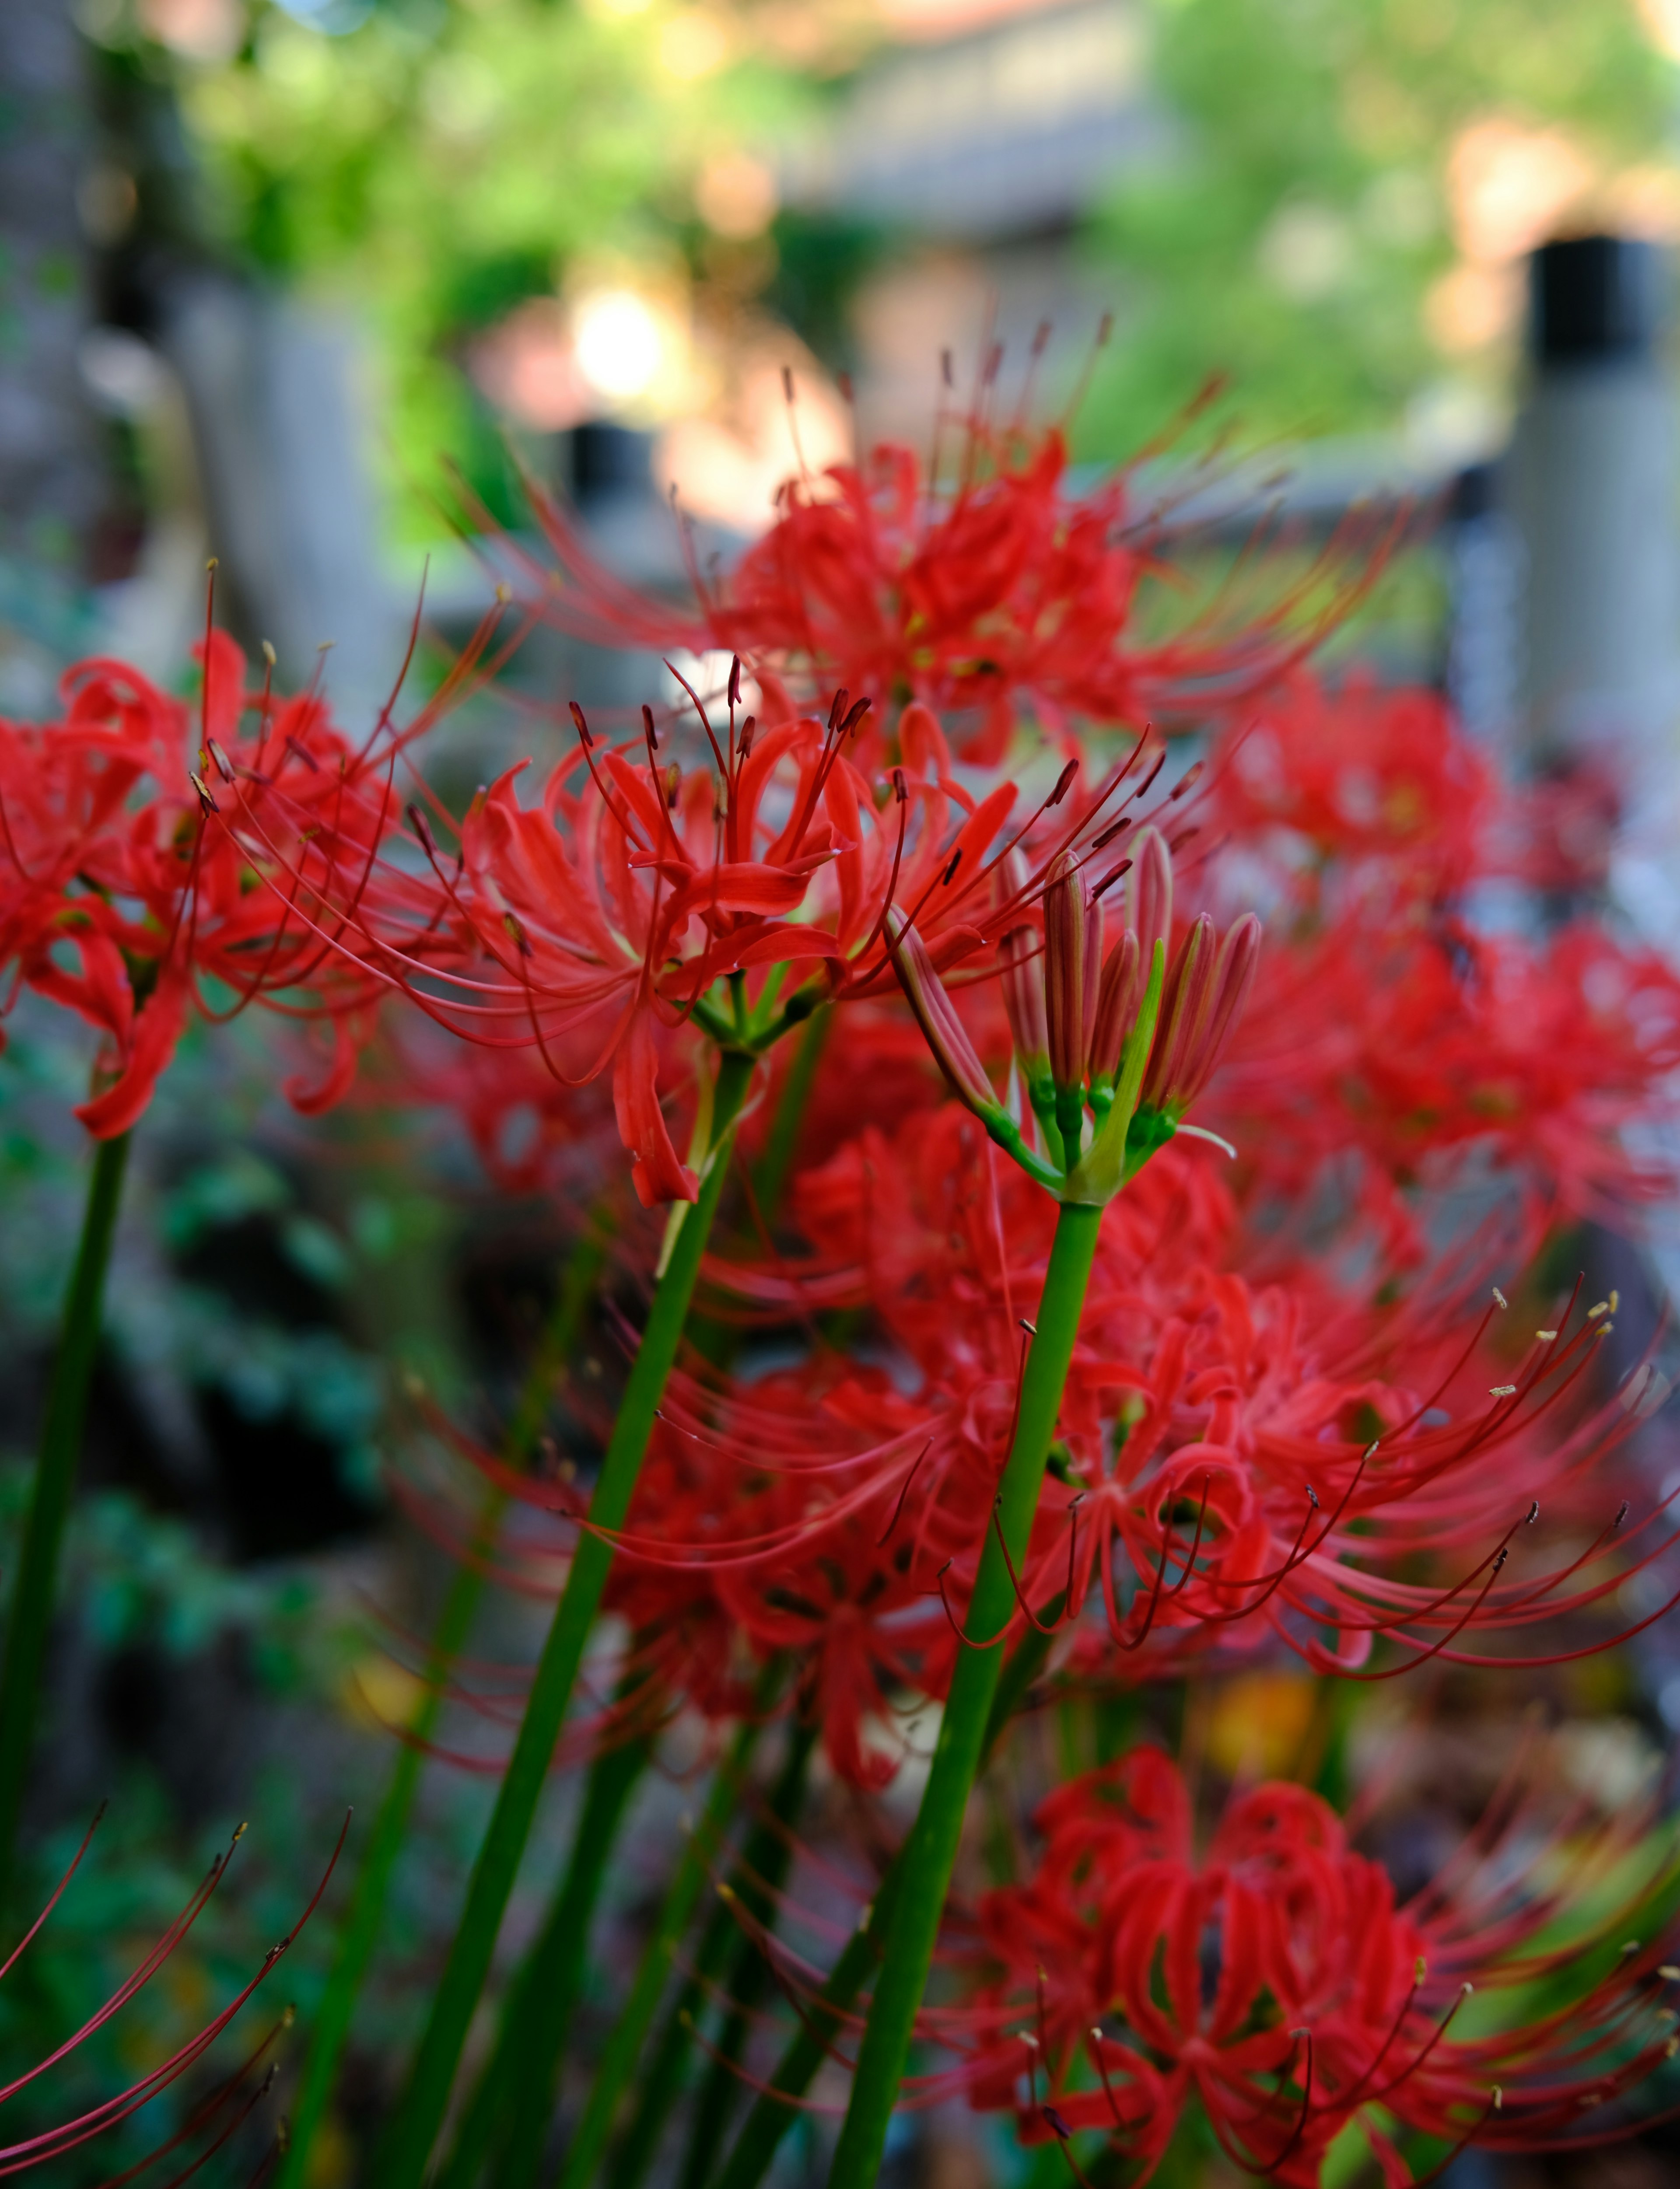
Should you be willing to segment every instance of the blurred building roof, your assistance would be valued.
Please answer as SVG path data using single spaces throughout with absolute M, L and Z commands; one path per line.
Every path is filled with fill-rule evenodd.
M 1169 138 L 1168 121 L 1145 95 L 1145 28 L 1140 8 L 1112 0 L 1027 11 L 993 0 L 1004 13 L 936 43 L 927 35 L 942 21 L 973 22 L 976 0 L 942 0 L 943 15 L 923 0 L 923 15 L 907 26 L 919 40 L 891 48 L 861 71 L 827 131 L 790 150 L 781 174 L 784 201 L 807 208 L 914 226 L 925 234 L 984 239 L 1057 227 L 1077 217 L 1113 173 L 1160 156 Z

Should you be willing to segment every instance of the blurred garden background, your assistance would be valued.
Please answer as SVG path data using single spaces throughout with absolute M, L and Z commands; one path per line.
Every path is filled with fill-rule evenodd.
M 961 403 L 989 372 L 1033 420 L 1063 418 L 1081 478 L 1143 455 L 1142 488 L 1206 561 L 1235 557 L 1259 523 L 1309 553 L 1353 510 L 1401 516 L 1407 545 L 1332 642 L 1333 657 L 1448 692 L 1470 732 L 1526 779 L 1614 778 L 1602 840 L 1575 847 L 1575 882 L 1645 942 L 1679 948 L 1680 618 L 1667 252 L 1680 244 L 1680 7 L 1672 0 L 0 0 L 0 715 L 42 719 L 69 661 L 110 653 L 184 694 L 214 556 L 218 620 L 291 691 L 318 680 L 353 737 L 376 721 L 425 600 L 415 689 L 437 684 L 532 533 L 530 483 L 568 501 L 602 563 L 649 592 L 682 597 L 690 566 L 728 568 L 772 522 L 780 482 L 885 438 L 925 447 L 940 402 Z M 85 1875 L 0 1998 L 0 2059 L 33 2059 L 110 1993 L 241 1819 L 252 1821 L 228 1884 L 144 2004 L 76 2054 L 53 2103 L 131 2081 L 245 1976 L 314 1889 L 347 1806 L 377 1803 L 448 1563 L 391 1489 L 434 1403 L 492 1439 L 552 1319 L 601 1148 L 555 1151 L 535 1108 L 476 1144 L 441 1065 L 436 1100 L 383 1107 L 377 1073 L 324 1117 L 287 1106 L 301 1045 L 252 1018 L 191 1029 L 135 1140 L 53 1649 L 46 1728 L 25 1814 L 29 1879 L 42 1898 L 100 1800 L 111 1805 Z M 1546 544 L 1572 489 L 1524 472 L 1550 446 L 1532 254 L 1588 235 L 1649 247 L 1626 354 L 1633 473 L 1605 586 L 1633 619 L 1565 700 L 1533 668 L 1589 580 Z M 8 1580 L 83 1186 L 89 1031 L 25 995 L 0 1059 L 0 1571 Z M 494 1683 L 440 1732 L 337 2096 L 309 2158 L 311 2189 L 360 2181 L 421 2022 L 510 1733 Z M 657 656 L 540 629 L 434 733 L 429 772 L 456 808 L 519 750 L 558 755 L 566 699 L 608 713 L 677 696 Z M 1581 1782 L 1634 1795 L 1680 1727 L 1680 1643 L 1657 1627 L 1629 1652 L 1560 1670 L 1545 1689 Z M 686 1789 L 677 1758 L 631 1814 L 580 2010 L 582 2055 L 602 2044 Z M 1219 1769 L 1286 1770 L 1319 1720 L 1315 1681 L 1273 1667 L 1208 1694 L 1199 1738 Z M 1065 2179 L 954 2107 L 924 2116 L 891 2163 L 929 2189 Z M 568 1332 L 576 1411 L 548 1422 L 588 1440 L 641 1298 L 621 1274 Z M 1591 2158 L 1502 2163 L 1501 2179 L 1647 2189 L 1680 2163 L 1650 2139 Z M 563 1785 L 544 1811 L 504 1945 L 511 1955 L 536 1927 L 575 1804 Z M 1416 1773 L 1449 1789 L 1482 1784 L 1477 1717 L 1445 1711 Z M 535 1654 L 543 1607 L 499 1594 L 474 1632 L 485 1666 Z M 1665 1262 L 1591 1232 L 1596 1292 L 1615 1282 L 1657 1315 Z M 89 2158 L 54 2178 L 101 2181 L 160 2139 L 152 2108 Z M 300 1941 L 283 1979 L 305 2025 L 332 1947 L 324 1920 Z M 791 2139 L 785 2179 L 819 2179 L 820 2129 Z M 1369 1704 L 1360 1738 L 1381 1750 L 1388 1700 Z M 1495 2178 L 1472 2152 L 1451 2177 L 1468 2189 Z

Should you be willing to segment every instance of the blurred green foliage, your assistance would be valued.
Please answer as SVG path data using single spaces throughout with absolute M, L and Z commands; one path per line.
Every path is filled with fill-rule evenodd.
M 381 1514 L 391 1362 L 417 1366 L 433 1389 L 458 1396 L 468 1380 L 450 1306 L 462 1203 L 472 1207 L 476 1175 L 454 1145 L 430 1151 L 357 1106 L 305 1132 L 280 1104 L 277 1085 L 297 1061 L 263 1026 L 246 1021 L 184 1038 L 140 1135 L 118 1239 L 94 1422 L 62 1568 L 55 1692 L 12 1936 L 49 1895 L 102 1796 L 110 1806 L 86 1862 L 40 1937 L 0 1988 L 0 2055 L 16 2074 L 56 2047 L 104 2004 L 164 1932 L 240 1819 L 252 1822 L 223 1887 L 159 1976 L 90 2041 L 10 2102 L 8 2132 L 20 2139 L 110 2097 L 197 2030 L 291 1929 L 325 1869 L 348 1804 L 352 1862 L 389 1765 L 390 1743 L 370 1701 L 404 1643 L 370 1621 L 358 1590 L 384 1569 L 368 1530 Z M 17 1542 L 31 1479 L 34 1374 L 51 1343 L 87 1174 L 87 1140 L 68 1111 L 85 1091 L 90 1039 L 75 1021 L 24 1003 L 9 1022 L 0 1070 L 0 1191 L 8 1211 L 7 1251 L 0 1259 L 0 1333 L 10 1375 L 0 1383 L 0 1544 Z M 436 1954 L 480 1829 L 489 1788 L 469 1773 L 429 1785 L 394 1887 L 385 1966 L 363 2001 L 356 2057 L 365 2077 L 400 2058 L 425 1996 L 412 1971 Z M 121 2128 L 57 2165 L 55 2181 L 99 2183 L 163 2142 L 294 2001 L 307 2018 L 325 1977 L 346 1872 L 286 1962 L 199 2068 Z M 277 2116 L 269 2101 L 203 2178 L 250 2180 Z M 276 1526 L 297 1502 L 319 1531 L 298 1541 Z M 14 1560 L 0 1561 L 0 1615 Z M 297 2034 L 278 2046 L 295 2065 Z
M 1526 129 L 1564 131 L 1588 165 L 1610 178 L 1669 153 L 1680 109 L 1675 69 L 1653 46 L 1628 0 L 1151 0 L 1154 87 L 1179 125 L 1178 147 L 1158 170 L 1127 184 L 1094 222 L 1091 256 L 1124 281 L 1117 337 L 1080 422 L 1091 452 L 1112 452 L 1175 415 L 1212 375 L 1227 376 L 1243 433 L 1294 439 L 1389 426 L 1444 367 L 1425 322 L 1428 291 L 1455 260 L 1446 170 L 1460 131 L 1493 117 Z M 1510 359 L 1496 350 L 1479 362 L 1483 377 L 1497 377 Z
M 182 105 L 205 169 L 206 214 L 220 243 L 263 274 L 352 297 L 372 318 L 381 348 L 382 450 L 399 498 L 448 450 L 503 517 L 514 507 L 497 431 L 460 370 L 472 340 L 525 298 L 552 294 L 572 265 L 675 267 L 692 217 L 692 178 L 708 156 L 783 122 L 800 95 L 797 80 L 744 48 L 704 49 L 693 12 L 656 3 L 633 13 L 529 0 L 386 0 L 354 28 L 333 37 L 272 4 L 257 6 L 240 49 L 223 64 L 180 66 Z M 408 529 L 437 529 L 410 500 Z
M 256 0 L 239 50 L 223 60 L 173 62 L 190 134 L 205 172 L 208 224 L 236 257 L 275 278 L 351 295 L 374 320 L 381 352 L 382 452 L 408 533 L 437 529 L 415 486 L 448 451 L 503 520 L 518 506 L 498 426 L 462 369 L 473 340 L 524 299 L 554 294 L 578 269 L 692 271 L 708 243 L 693 209 L 693 179 L 709 158 L 735 145 L 766 146 L 814 121 L 832 86 L 770 55 L 749 12 L 581 0 L 384 0 L 364 14 L 338 0 L 314 17 Z M 1172 119 L 1174 149 L 1095 211 L 1080 246 L 1119 297 L 1118 331 L 1080 421 L 1087 454 L 1116 455 L 1171 417 L 1210 376 L 1225 375 L 1243 438 L 1290 439 L 1390 427 L 1445 376 L 1495 392 L 1509 372 L 1509 342 L 1445 359 L 1427 325 L 1429 291 L 1455 263 L 1446 168 L 1458 133 L 1478 119 L 1563 132 L 1601 178 L 1668 161 L 1677 110 L 1675 75 L 1626 0 L 1142 0 L 1151 20 L 1151 95 Z M 826 356 L 845 355 L 846 300 L 871 265 L 905 240 L 788 210 L 778 223 L 766 303 Z

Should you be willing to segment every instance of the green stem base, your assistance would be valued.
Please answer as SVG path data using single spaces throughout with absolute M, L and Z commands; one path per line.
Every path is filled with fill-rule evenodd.
M 497 2151 L 495 2179 L 501 2189 L 537 2180 L 552 2113 L 560 2062 L 586 1966 L 591 1917 L 625 1808 L 649 1757 L 646 1743 L 635 1739 L 598 1756 L 591 1768 L 570 1853 L 546 1922 L 509 1989 L 494 2051 L 465 2113 L 447 2164 L 438 2177 L 436 2189 L 473 2189 L 494 2147 Z
M 0 1674 L 0 1909 L 8 1898 L 14 1862 L 17 1826 L 31 1761 L 48 1640 L 55 1604 L 58 1568 L 83 1437 L 88 1393 L 101 1332 L 104 1291 L 130 1144 L 130 1134 L 97 1142 L 78 1248 L 62 1314 L 59 1343 L 53 1370 L 33 1488 L 7 1628 L 3 1670 Z
M 927 1976 L 1003 1664 L 1000 1637 L 1015 1609 L 1014 1588 L 995 1529 L 987 1532 L 964 1631 L 973 1647 L 960 1649 L 929 1776 L 916 1820 L 902 1855 L 902 1875 L 882 1966 L 853 2078 L 852 2092 L 829 2177 L 829 2189 L 874 2189 Z M 1064 1202 L 1060 1213 L 1024 1381 L 1016 1430 L 1001 1481 L 998 1514 L 1002 1534 L 1018 1569 L 1027 1547 L 1078 1332 L 1103 1211 L 1098 1206 Z
M 902 1850 L 883 1878 L 865 1921 L 844 1948 L 820 1995 L 782 2055 L 767 2089 L 755 2101 L 714 2189 L 757 2189 L 786 2133 L 800 2116 L 800 2103 L 842 2028 L 846 2014 L 880 1957 L 901 1886 Z M 1010 1658 L 997 1688 L 985 1736 L 984 1752 L 987 1756 L 1049 1657 L 1049 1637 L 1030 1628 Z M 1060 1614 L 1060 1598 L 1041 1613 L 1047 1624 Z M 609 2189 L 636 2189 L 636 2184 L 614 2181 Z
M 275 2179 L 274 2189 L 303 2189 L 314 2140 L 329 2104 L 384 1917 L 387 1901 L 426 1760 L 426 1750 L 438 1727 L 451 1665 L 467 1643 L 486 1582 L 478 1561 L 492 1552 L 506 1498 L 494 1490 L 484 1501 L 470 1557 L 454 1575 L 431 1641 L 425 1672 L 426 1690 L 411 1718 L 365 1847 L 325 1991 L 315 2013 L 291 2116 L 290 2141 Z M 599 1216 L 591 1219 L 572 1248 L 550 1318 L 526 1374 L 520 1399 L 503 1442 L 504 1455 L 512 1466 L 526 1462 L 535 1445 L 556 1380 L 568 1360 L 606 1258 L 609 1229 Z
M 497 1934 L 525 1847 L 612 1562 L 612 1549 L 593 1529 L 617 1530 L 627 1514 L 653 1422 L 676 1352 L 728 1166 L 735 1123 L 755 1066 L 752 1057 L 729 1050 L 721 1058 L 714 1096 L 712 1151 L 696 1204 L 688 1209 L 672 1242 L 590 1503 L 591 1531 L 582 1533 L 535 1674 L 524 1715 L 467 1890 L 466 1903 L 406 2087 L 378 2157 L 374 2178 L 385 2189 L 417 2189 L 444 2118 L 467 2035 L 493 1959 Z

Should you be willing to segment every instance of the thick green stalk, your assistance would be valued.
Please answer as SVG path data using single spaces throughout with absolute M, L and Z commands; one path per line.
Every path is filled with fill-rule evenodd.
M 468 1558 L 454 1575 L 429 1646 L 422 1694 L 408 1727 L 362 1859 L 328 1982 L 314 2022 L 294 2109 L 290 2140 L 274 2189 L 300 2189 L 306 2177 L 308 2154 L 331 2097 L 359 1995 L 383 1920 L 386 1902 L 430 1743 L 443 1709 L 450 1667 L 467 1642 L 486 1581 L 478 1562 L 492 1552 L 506 1499 L 493 1490 L 484 1501 Z M 529 1368 L 516 1411 L 503 1441 L 504 1457 L 518 1465 L 530 1457 L 557 1374 L 569 1355 L 606 1255 L 607 1232 L 592 1221 L 573 1248 L 552 1312 Z
M 501 2147 L 495 2177 L 501 2189 L 513 2189 L 535 2179 L 552 2109 L 565 2022 L 553 2022 L 552 2042 L 541 2034 L 526 2001 L 535 1988 L 551 1998 L 561 1978 L 557 1970 L 546 1972 L 535 1955 L 529 1960 L 511 1992 L 495 2049 L 467 2111 L 438 2189 L 469 2189 L 486 2161 L 493 2139 Z M 830 1015 L 825 1010 L 806 1030 L 778 1100 L 766 1155 L 755 1176 L 761 1214 L 773 1223 Z M 593 1899 L 578 1900 L 573 1876 L 588 1855 L 575 1844 L 545 1935 L 551 1954 L 570 1951 L 572 1923 L 588 1930 Z M 737 1329 L 691 1319 L 688 1340 L 718 1366 L 726 1366 L 739 1340 Z M 687 2029 L 676 2023 L 677 2074 L 689 2039 Z M 645 2090 L 632 2133 L 644 2133 L 650 2115 Z M 734 1932 L 726 1909 L 719 1909 L 724 1946 Z M 568 1903 L 568 1921 L 560 1921 L 559 1900 Z M 591 1777 L 608 1767 L 599 1758 Z
M 680 2180 L 680 2189 L 704 2189 L 712 2173 L 743 2084 L 738 2071 L 749 2032 L 749 2018 L 769 1981 L 769 1965 L 755 1941 L 741 1938 L 724 1988 L 732 2005 L 696 2101 Z
M 469 2105 L 448 2163 L 438 2180 L 437 2189 L 473 2189 L 493 2144 L 501 2144 L 498 2181 L 535 2181 L 552 2114 L 559 2063 L 586 1964 L 589 1920 L 626 1805 L 648 1757 L 644 1741 L 622 1743 L 598 1756 L 591 1768 L 566 1871 L 546 1924 L 510 1988 L 495 2050 Z
M 820 1008 L 808 1021 L 794 1050 L 783 1089 L 754 1178 L 754 1186 L 761 1215 L 767 1225 L 776 1222 L 811 1090 L 834 1018 L 833 1005 Z
M 727 1996 L 739 2000 L 753 1988 L 766 1966 L 756 1944 L 743 1936 L 730 1901 L 721 1894 L 695 1951 L 693 1973 L 670 2008 L 648 2067 L 638 2079 L 635 2111 L 608 2172 L 608 2189 L 637 2189 L 655 2155 L 665 2123 L 683 2085 L 695 2023 L 704 2012 L 710 1988 L 722 1978 Z M 795 1728 L 766 1813 L 748 1835 L 729 1881 L 732 1893 L 759 1921 L 774 1925 L 776 1897 L 785 1880 L 792 1856 L 791 1832 L 801 1802 L 817 1728 L 807 1725 Z M 726 2068 L 714 2067 L 724 2082 L 726 2096 L 732 2096 L 739 2084 Z M 723 1977 L 733 1959 L 733 1973 Z
M 1004 1657 L 998 1638 L 1015 1608 L 1014 1588 L 995 1528 L 988 1530 L 964 1630 L 970 1646 L 959 1649 L 928 1781 L 902 1858 L 902 1880 L 829 2180 L 829 2189 L 874 2189 L 927 1976 Z M 1018 1569 L 1026 1550 L 1077 1335 L 1103 1210 L 1094 1204 L 1061 1205 L 1023 1385 L 1017 1428 L 1002 1479 L 998 1513 L 1004 1541 Z
M 3 1909 L 10 1885 L 18 1821 L 32 1751 L 42 1669 L 55 1603 L 58 1567 L 82 1445 L 89 1388 L 101 1331 L 104 1290 L 131 1137 L 126 1134 L 97 1143 L 78 1248 L 63 1310 L 24 1541 L 16 1570 L 0 1680 L 0 1909 Z
M 783 1673 L 781 1664 L 772 1661 L 761 1677 L 752 1716 L 739 1727 L 727 1758 L 715 1776 L 706 1806 L 689 1836 L 627 2000 L 605 2048 L 582 2118 L 566 2155 L 558 2189 L 584 2189 L 596 2171 L 669 1977 L 677 1949 L 690 1926 L 710 1870 L 725 1840 L 762 1726 L 760 1712 L 769 1706 Z
M 450 1666 L 466 1643 L 485 1584 L 479 1562 L 492 1552 L 506 1499 L 493 1490 L 484 1501 L 468 1558 L 454 1575 L 429 1645 L 422 1694 L 407 1728 L 363 1856 L 325 1991 L 314 2016 L 292 2114 L 290 2141 L 276 2176 L 275 2189 L 303 2189 L 313 2142 L 331 2099 L 359 1999 L 383 1920 L 386 1903 L 430 1743 L 442 1711 Z M 529 1459 L 557 1376 L 570 1355 L 606 1258 L 608 1230 L 599 1219 L 591 1219 L 572 1249 L 556 1300 L 525 1377 L 518 1403 L 502 1443 L 505 1458 L 514 1466 Z
M 874 1901 L 840 1956 L 815 2005 L 806 2012 L 776 2068 L 768 2090 L 760 2096 L 749 2113 L 715 2189 L 755 2189 L 770 2167 L 782 2139 L 800 2115 L 800 2102 L 823 2062 L 847 2012 L 881 1954 L 899 1890 L 903 1849 L 883 1877 Z M 1005 1667 L 997 1689 L 986 1732 L 983 1753 L 988 1756 L 1048 1656 L 1049 1638 L 1030 1627 Z M 1048 1624 L 1060 1613 L 1060 1598 L 1039 1615 Z M 614 2182 L 610 2189 L 635 2189 L 635 2185 Z
M 612 1550 L 594 1530 L 619 1528 L 628 1512 L 653 1421 L 675 1358 L 729 1162 L 735 1123 L 754 1069 L 753 1058 L 726 1050 L 720 1061 L 713 1101 L 712 1146 L 696 1204 L 688 1208 L 673 1241 L 591 1497 L 589 1530 L 582 1533 L 533 1681 L 526 1710 L 469 1884 L 464 1909 L 408 2084 L 382 2147 L 375 2177 L 387 2189 L 418 2189 L 445 2111 L 461 2051 L 494 1954 L 495 1940 L 529 1835 L 612 1561 Z

